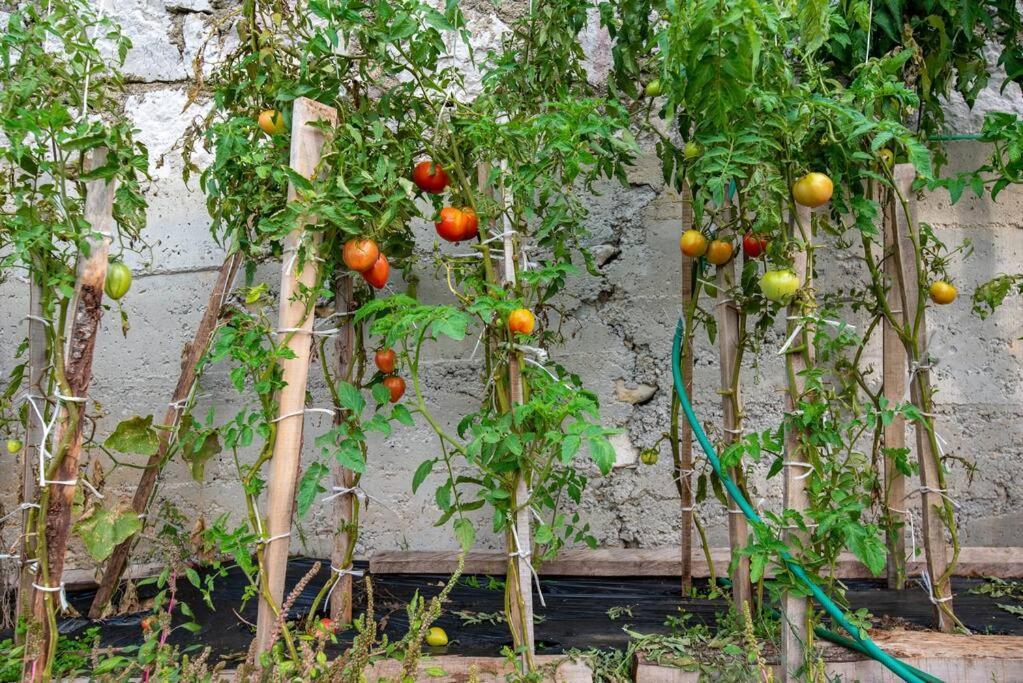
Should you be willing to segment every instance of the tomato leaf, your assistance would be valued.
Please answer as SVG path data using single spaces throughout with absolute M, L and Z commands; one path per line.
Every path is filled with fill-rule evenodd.
M 108 558 L 116 546 L 139 531 L 142 527 L 141 520 L 135 512 L 127 508 L 108 509 L 103 507 L 97 507 L 75 524 L 75 529 L 93 560 L 100 562 Z
M 157 453 L 159 445 L 159 437 L 156 431 L 152 426 L 154 416 L 150 415 L 145 417 L 134 416 L 119 423 L 112 434 L 105 440 L 104 447 L 123 453 L 151 456 Z

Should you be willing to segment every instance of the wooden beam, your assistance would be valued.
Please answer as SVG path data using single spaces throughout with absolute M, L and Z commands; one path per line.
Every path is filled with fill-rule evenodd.
M 925 285 L 917 267 L 914 246 L 920 239 L 916 214 L 916 199 L 911 187 L 915 177 L 915 170 L 911 164 L 897 164 L 894 169 L 894 178 L 897 192 L 906 199 L 908 211 L 897 201 L 894 213 L 895 248 L 899 263 L 900 284 L 904 297 L 902 301 L 903 316 L 916 316 L 915 327 L 916 348 L 908 348 L 907 353 L 915 364 L 914 378 L 910 387 L 911 399 L 924 416 L 924 422 L 915 428 L 921 487 L 922 527 L 928 576 L 933 586 L 936 624 L 941 631 L 950 632 L 956 627 L 952 606 L 951 583 L 946 576 L 950 563 L 944 518 L 947 503 L 943 496 L 940 457 L 933 434 L 934 418 L 930 411 L 932 393 L 928 360 L 926 316 L 918 297 L 921 286 Z
M 177 435 L 177 427 L 195 384 L 198 364 L 208 348 L 215 333 L 220 315 L 242 261 L 241 253 L 237 252 L 227 257 L 220 268 L 204 312 L 191 342 L 186 344 L 182 357 L 179 377 L 161 424 L 167 427 L 159 431 L 159 440 L 157 452 L 149 457 L 141 476 L 132 500 L 132 509 L 136 514 L 143 515 L 148 511 L 156 491 L 158 480 Z M 120 581 L 138 536 L 136 533 L 118 545 L 107 561 L 101 581 L 88 613 L 90 618 L 97 619 L 102 617 Z
M 694 465 L 693 458 L 692 427 L 686 419 L 679 420 L 678 398 L 673 390 L 672 395 L 674 403 L 672 419 L 679 423 L 678 440 L 678 462 L 677 473 L 681 512 L 680 546 L 681 574 L 681 592 L 683 596 L 688 595 L 692 587 L 692 564 L 694 497 L 692 482 Z M 684 388 L 688 395 L 692 396 L 694 363 L 692 320 L 688 312 L 694 304 L 694 259 L 681 255 L 681 295 L 684 314 L 690 319 L 687 324 L 681 362 Z M 694 220 L 691 189 L 685 182 L 682 191 L 682 232 L 692 228 Z
M 906 502 L 905 476 L 895 468 L 895 458 L 887 454 L 883 458 L 884 467 L 883 478 L 885 507 L 892 520 L 893 530 L 886 536 L 887 554 L 886 573 L 889 588 L 903 589 L 906 577 L 906 552 L 905 537 L 901 530 L 905 522 Z M 903 402 L 906 395 L 907 361 L 906 350 L 895 328 L 886 317 L 882 322 L 882 358 L 883 394 L 890 408 Z M 884 255 L 883 270 L 886 282 L 886 301 L 892 311 L 898 311 L 904 326 L 906 318 L 899 286 L 899 262 L 894 249 L 896 236 L 895 223 L 895 200 L 887 188 L 882 199 L 884 211 L 883 232 Z M 906 448 L 906 419 L 899 413 L 883 428 L 882 445 L 888 451 Z M 915 311 L 915 293 L 913 307 Z
M 676 577 L 680 576 L 679 549 L 674 546 L 648 549 L 616 548 L 569 548 L 560 550 L 558 556 L 537 567 L 539 573 L 546 576 L 625 577 Z M 973 578 L 996 577 L 1007 579 L 1023 578 L 1023 547 L 967 547 L 962 549 L 955 576 Z M 375 575 L 398 574 L 450 574 L 457 565 L 457 550 L 431 551 L 378 551 L 370 557 L 370 573 Z M 466 554 L 465 573 L 501 575 L 506 569 L 506 554 L 500 550 L 477 550 Z M 833 576 L 838 579 L 867 579 L 874 577 L 851 553 L 842 552 L 835 564 Z M 692 555 L 693 578 L 709 578 L 709 568 L 701 550 L 695 550 Z M 730 556 L 730 548 L 713 548 L 710 553 L 715 566 L 726 564 Z M 907 567 L 910 574 L 917 573 L 926 566 L 923 560 L 911 560 Z M 774 576 L 770 563 L 766 570 L 766 576 Z
M 423 658 L 419 663 L 415 680 L 442 683 L 461 683 L 472 680 L 482 683 L 495 683 L 509 680 L 517 674 L 515 666 L 503 657 L 470 657 L 443 655 Z M 582 662 L 574 662 L 566 655 L 541 655 L 536 657 L 537 667 L 549 673 L 543 679 L 560 683 L 592 683 L 593 677 L 590 668 Z M 398 680 L 402 667 L 402 661 L 393 659 L 385 659 L 372 663 L 365 672 L 365 680 L 369 683 L 381 683 Z
M 798 404 L 805 392 L 805 379 L 800 375 L 813 366 L 813 335 L 801 319 L 806 313 L 812 313 L 812 302 L 797 299 L 788 305 L 787 341 L 791 342 L 785 354 L 789 389 L 786 394 L 786 410 L 791 416 L 798 408 Z M 806 659 L 806 649 L 810 646 L 812 635 L 809 625 L 808 601 L 805 595 L 794 595 L 787 591 L 782 593 L 781 636 L 782 681 L 800 680 Z M 785 458 L 783 468 L 783 510 L 794 511 L 801 516 L 809 507 L 810 503 L 806 485 L 809 463 L 800 433 L 788 426 L 785 431 Z M 805 292 L 812 292 L 812 213 L 807 207 L 797 206 L 791 225 L 792 238 L 803 246 L 793 256 L 793 269 Z M 794 549 L 807 546 L 810 534 L 790 524 L 785 529 L 782 539 L 798 559 L 799 553 Z
M 47 679 L 50 673 L 48 665 L 54 656 L 57 639 L 49 618 L 62 605 L 64 561 L 70 533 L 72 508 L 77 485 L 87 398 L 91 380 L 95 345 L 103 311 L 102 303 L 110 243 L 114 227 L 113 206 L 117 183 L 113 180 L 99 179 L 86 182 L 84 216 L 93 231 L 78 258 L 76 285 L 69 311 L 66 349 L 52 350 L 58 369 L 57 391 L 65 396 L 59 399 L 62 411 L 54 444 L 58 444 L 46 471 L 40 473 L 39 504 L 46 514 L 40 525 L 38 518 L 39 510 L 30 516 L 30 531 L 45 533 L 45 543 L 39 542 L 39 569 L 33 580 L 31 596 L 31 631 L 25 649 L 23 680 L 38 681 Z M 89 171 L 104 167 L 107 159 L 107 148 L 97 148 L 89 154 L 84 167 Z
M 276 438 L 268 475 L 268 498 L 263 551 L 263 566 L 266 572 L 265 589 L 260 594 L 257 622 L 256 653 L 261 654 L 269 648 L 275 621 L 283 600 L 295 491 L 298 476 L 304 419 L 305 398 L 311 350 L 311 335 L 315 314 L 313 305 L 302 300 L 302 291 L 316 287 L 319 279 L 318 262 L 313 258 L 301 263 L 299 251 L 306 249 L 315 254 L 321 236 L 316 231 L 308 237 L 300 224 L 285 237 L 282 267 L 279 319 L 279 330 L 301 330 L 297 333 L 281 333 L 279 339 L 287 339 L 287 346 L 295 356 L 281 361 L 284 386 L 279 394 Z M 337 114 L 335 109 L 306 98 L 297 98 L 293 104 L 290 167 L 304 177 L 313 179 L 325 140 L 322 132 L 309 124 L 320 121 L 336 124 Z M 298 192 L 289 184 L 288 201 L 295 201 Z

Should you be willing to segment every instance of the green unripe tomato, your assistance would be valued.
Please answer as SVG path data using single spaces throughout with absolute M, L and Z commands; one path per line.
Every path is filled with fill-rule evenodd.
M 639 458 L 642 464 L 647 465 L 655 465 L 658 461 L 659 454 L 657 448 L 645 448 L 640 453 Z
M 648 97 L 656 97 L 661 95 L 662 91 L 662 85 L 660 79 L 654 79 L 647 83 L 644 89 L 645 95 Z
M 8 453 L 13 454 L 17 453 L 21 451 L 23 447 L 23 443 L 20 439 L 12 438 L 7 440 L 6 444 L 6 448 Z
M 701 155 L 702 150 L 699 144 L 691 140 L 684 145 L 684 153 L 686 160 L 691 160 L 696 158 Z
M 109 264 L 105 282 L 104 290 L 109 297 L 114 300 L 118 300 L 124 296 L 130 288 L 132 281 L 132 275 L 130 269 L 122 262 L 116 261 Z
M 761 291 L 768 300 L 775 302 L 784 303 L 791 299 L 800 286 L 800 280 L 793 271 L 787 269 L 767 271 L 761 278 L 759 284 Z

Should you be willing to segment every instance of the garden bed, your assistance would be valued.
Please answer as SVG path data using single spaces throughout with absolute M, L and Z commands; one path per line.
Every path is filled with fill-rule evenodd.
M 670 634 L 668 620 L 686 614 L 686 626 L 713 625 L 727 606 L 726 598 L 679 597 L 676 576 L 552 576 L 545 573 L 541 581 L 546 608 L 537 603 L 536 635 L 539 654 L 558 655 L 574 651 L 627 649 L 631 638 L 625 629 L 642 634 Z M 1023 665 L 1023 629 L 1023 622 L 997 605 L 1020 605 L 1016 600 L 976 593 L 984 579 L 960 577 L 954 582 L 958 614 L 973 632 L 1002 636 L 997 639 L 939 635 L 925 630 L 931 625 L 931 607 L 918 585 L 903 591 L 887 590 L 879 580 L 846 579 L 852 609 L 867 608 L 877 619 L 876 640 L 895 654 L 905 654 L 915 665 L 950 680 L 979 680 L 973 674 L 994 662 L 997 680 L 1013 680 L 1002 675 Z M 503 672 L 502 648 L 510 644 L 507 626 L 502 622 L 503 596 L 499 575 L 494 572 L 465 574 L 451 593 L 439 622 L 452 640 L 446 648 L 427 648 L 424 665 L 436 673 L 443 670 L 459 681 L 472 665 L 481 674 Z M 254 600 L 239 611 L 245 581 L 238 571 L 216 581 L 215 611 L 203 606 L 200 594 L 186 582 L 179 582 L 179 597 L 193 606 L 200 629 L 196 634 L 176 629 L 170 639 L 182 645 L 198 643 L 211 648 L 215 658 L 228 662 L 228 668 L 244 659 L 253 635 L 256 612 Z M 376 615 L 390 638 L 399 639 L 409 627 L 405 607 L 416 591 L 428 598 L 440 591 L 449 574 L 392 573 L 373 572 Z M 81 636 L 95 627 L 102 646 L 122 646 L 142 642 L 141 622 L 147 613 L 142 611 L 97 622 L 83 618 L 63 619 L 59 628 L 66 636 Z M 853 678 L 882 671 L 853 653 L 827 646 L 827 658 Z M 641 655 L 636 667 L 637 681 L 686 681 L 685 673 L 672 666 L 662 666 Z M 319 588 L 329 575 L 323 568 L 295 602 L 293 615 L 306 615 Z M 311 569 L 314 560 L 298 557 L 289 563 L 287 590 Z M 80 589 L 69 592 L 69 601 L 80 613 L 87 610 L 94 590 Z M 470 571 L 494 562 L 485 552 L 469 557 Z M 959 669 L 935 670 L 934 654 L 957 662 Z M 565 680 L 582 680 L 578 665 L 563 663 Z M 361 582 L 356 582 L 356 614 L 365 608 L 365 594 Z M 696 580 L 696 595 L 708 595 L 708 582 Z M 926 645 L 935 638 L 954 639 L 933 649 Z M 579 563 L 575 566 L 594 572 L 601 562 Z M 386 677 L 387 663 L 377 663 L 378 674 Z M 442 569 L 439 555 L 432 564 L 418 565 Z M 547 569 L 573 570 L 567 565 L 547 565 Z M 343 646 L 351 637 L 343 633 L 337 638 Z M 567 552 L 562 562 L 579 560 Z M 387 565 L 374 559 L 367 568 Z M 144 607 L 147 596 L 144 590 L 139 598 Z M 618 551 L 620 563 L 629 551 Z M 379 559 L 394 562 L 394 554 Z M 340 645 L 327 654 L 340 654 Z M 971 676 L 952 675 L 961 670 Z

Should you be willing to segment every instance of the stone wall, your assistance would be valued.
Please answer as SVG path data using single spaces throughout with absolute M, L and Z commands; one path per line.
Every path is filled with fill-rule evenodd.
M 677 544 L 679 509 L 666 447 L 657 466 L 634 466 L 638 449 L 650 445 L 667 427 L 672 381 L 667 357 L 678 312 L 680 199 L 662 186 L 657 158 L 648 149 L 633 168 L 627 187 L 605 183 L 599 196 L 589 198 L 591 241 L 602 261 L 600 278 L 579 278 L 564 297 L 566 345 L 554 353 L 556 360 L 577 371 L 600 396 L 605 423 L 626 430 L 614 440 L 622 466 L 604 480 L 595 476 L 581 507 L 601 545 L 616 547 L 650 547 Z M 202 104 L 185 107 L 191 61 L 208 32 L 235 4 L 224 0 L 127 0 L 117 4 L 117 16 L 136 44 L 128 59 L 129 87 L 124 111 L 136 124 L 153 157 L 148 233 L 152 254 L 130 260 L 137 282 L 123 303 L 130 316 L 131 331 L 122 339 L 116 313 L 107 314 L 98 345 L 92 394 L 101 415 L 97 434 L 104 435 L 132 413 L 162 415 L 176 379 L 182 346 L 191 338 L 223 255 L 209 235 L 204 199 L 196 187 L 183 184 L 177 142 L 188 121 L 205 111 Z M 919 215 L 952 247 L 969 238 L 974 253 L 952 272 L 963 296 L 954 304 L 931 312 L 929 322 L 942 356 L 934 375 L 938 391 L 938 429 L 952 451 L 977 463 L 972 480 L 956 469 L 951 479 L 966 545 L 1023 545 L 1023 494 L 1012 482 L 1023 480 L 1023 361 L 1021 301 L 1013 300 L 984 322 L 970 314 L 969 296 L 977 284 L 998 273 L 1023 270 L 1023 190 L 1011 187 L 994 203 L 967 197 L 952 207 L 943 193 L 923 198 Z M 376 498 L 365 515 L 359 550 L 362 556 L 378 549 L 427 549 L 456 547 L 449 529 L 433 527 L 436 512 L 430 484 L 410 494 L 412 470 L 436 447 L 433 432 L 419 425 L 373 441 L 364 487 Z M 183 463 L 171 463 L 163 477 L 159 497 L 172 501 L 187 515 L 211 518 L 241 510 L 242 498 L 229 461 L 210 462 L 205 485 L 195 484 Z M 435 413 L 455 420 L 477 400 L 482 387 L 474 365 L 466 360 L 474 342 L 445 343 L 430 351 L 425 387 Z M 749 428 L 762 429 L 778 423 L 782 360 L 773 352 L 784 340 L 779 327 L 742 377 Z M 14 278 L 0 286 L 0 338 L 10 341 L 0 355 L 0 372 L 7 373 L 14 362 L 13 350 L 26 329 L 20 319 L 27 307 L 27 285 Z M 706 424 L 719 423 L 716 355 L 702 333 L 696 355 L 695 407 Z M 500 11 L 481 1 L 467 4 L 472 29 L 481 43 L 493 43 L 518 3 L 502 3 Z M 221 367 L 204 378 L 199 411 L 212 406 L 224 418 L 242 405 Z M 329 551 L 332 522 L 318 509 L 292 538 L 292 550 L 323 556 Z M 17 501 L 18 462 L 0 459 L 0 501 L 8 511 Z M 715 545 L 726 542 L 726 516 L 718 502 L 708 502 L 699 509 Z M 602 73 L 608 61 L 606 36 L 594 28 L 586 35 L 593 74 Z M 993 87 L 980 98 L 984 107 L 1023 110 L 1019 89 L 1013 86 L 1000 96 Z M 953 101 L 949 106 L 950 122 L 957 131 L 977 131 L 981 114 Z M 825 255 L 821 265 L 821 288 L 831 287 L 858 273 Z M 108 478 L 110 497 L 129 497 L 137 480 L 136 470 L 120 469 Z M 778 504 L 779 482 L 765 480 L 766 462 L 759 470 L 753 487 L 762 506 Z M 981 159 L 985 151 L 974 143 L 956 143 L 950 148 L 955 167 L 967 168 Z M 426 273 L 419 292 L 426 301 L 444 301 L 448 293 Z M 326 430 L 328 418 L 311 413 L 307 420 L 306 456 L 312 453 L 312 437 Z M 416 226 L 417 246 L 425 252 L 432 246 L 433 228 L 421 221 Z M 488 522 L 481 518 L 481 546 L 497 547 Z M 313 380 L 313 405 L 327 404 L 325 388 Z M 73 564 L 84 577 L 93 569 L 80 551 Z M 879 343 L 867 355 L 867 363 L 879 362 Z M 8 543 L 17 531 L 9 526 L 2 535 Z M 264 274 L 275 287 L 275 272 L 270 268 Z

